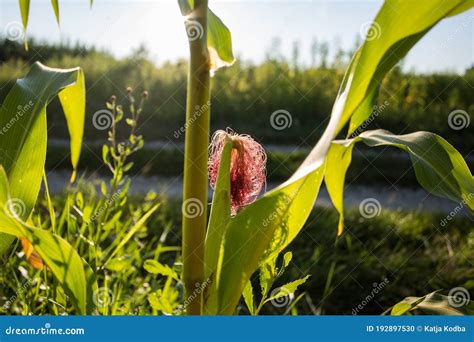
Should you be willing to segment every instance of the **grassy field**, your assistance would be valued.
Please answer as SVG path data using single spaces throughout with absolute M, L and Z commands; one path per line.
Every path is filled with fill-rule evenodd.
M 318 208 L 314 210 L 303 231 L 287 249 L 293 253 L 293 259 L 283 276 L 273 286 L 279 286 L 287 281 L 311 274 L 310 279 L 297 291 L 298 301 L 283 307 L 276 307 L 269 303 L 264 306 L 261 314 L 282 314 L 292 312 L 302 314 L 380 314 L 406 296 L 423 295 L 431 291 L 459 286 L 474 290 L 472 261 L 474 257 L 474 233 L 471 219 L 460 215 L 447 225 L 440 225 L 443 215 L 384 211 L 372 219 L 364 219 L 356 209 L 346 214 L 346 227 L 342 237 L 336 238 L 337 215 L 334 210 Z M 111 206 L 109 218 L 100 225 L 84 224 L 84 216 L 90 215 L 90 208 L 100 206 L 104 196 L 85 184 L 67 196 L 58 196 L 53 205 L 56 211 L 56 230 L 73 245 L 91 266 L 98 269 L 98 280 L 103 292 L 97 297 L 100 314 L 179 314 L 183 295 L 180 281 L 175 278 L 181 269 L 180 248 L 180 203 L 150 194 L 145 199 L 129 198 L 127 202 Z M 58 314 L 74 312 L 57 281 L 45 272 L 34 269 L 26 260 L 19 243 L 2 260 L 5 266 L 0 275 L 0 306 L 6 314 Z M 156 202 L 162 203 L 157 213 L 126 242 L 110 260 L 110 253 L 133 227 L 136 218 Z M 39 205 L 32 220 L 49 227 L 49 205 L 44 199 Z M 146 264 L 149 259 L 157 260 L 163 265 L 168 265 L 171 273 L 156 273 Z M 248 312 L 243 301 L 237 310 L 241 314 Z M 66 209 L 70 211 L 71 218 L 64 216 Z M 259 289 L 258 281 L 254 278 L 254 288 Z

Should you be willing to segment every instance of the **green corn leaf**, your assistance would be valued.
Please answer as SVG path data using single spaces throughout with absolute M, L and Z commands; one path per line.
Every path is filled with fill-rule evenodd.
M 86 313 L 91 315 L 96 307 L 96 303 L 97 299 L 94 300 L 95 297 L 96 299 L 99 291 L 95 272 L 92 269 L 88 263 L 82 258 L 82 263 L 84 268 L 86 283 Z
M 432 315 L 474 315 L 474 302 L 469 300 L 469 297 L 466 289 L 460 288 L 460 292 L 458 296 L 448 295 L 449 296 L 442 295 L 437 291 L 421 297 L 408 297 L 403 300 L 392 307 L 389 313 L 394 316 L 405 315 L 415 312 L 419 312 L 423 314 Z M 466 291 L 464 297 L 462 291 Z
M 28 23 L 29 16 L 30 0 L 19 0 L 19 6 L 22 19 L 23 29 L 24 27 L 25 36 L 24 41 L 25 49 L 28 50 L 28 46 L 26 34 Z M 59 0 L 51 0 L 51 2 L 54 12 L 55 16 L 58 26 L 60 25 L 60 17 L 59 4 Z M 90 8 L 92 8 L 93 4 L 93 0 L 89 0 Z
M 208 48 L 211 60 L 211 72 L 214 72 L 222 67 L 227 67 L 232 65 L 235 61 L 233 54 L 232 41 L 231 32 L 225 25 L 218 16 L 216 16 L 209 8 L 208 13 Z
M 219 279 L 217 286 L 218 298 L 218 314 L 232 314 L 249 279 L 260 263 L 276 255 L 291 242 L 301 229 L 314 205 L 325 170 L 326 155 L 332 141 L 348 122 L 352 116 L 356 115 L 350 130 L 370 115 L 377 88 L 384 75 L 393 67 L 424 34 L 442 19 L 468 9 L 474 4 L 473 0 L 455 0 L 451 1 L 437 0 L 427 1 L 385 0 L 375 20 L 382 34 L 374 40 L 370 35 L 355 54 L 347 70 L 333 108 L 329 123 L 320 140 L 293 176 L 286 182 L 244 209 L 229 221 L 226 227 L 220 253 L 222 259 L 218 269 Z
M 25 237 L 33 246 L 36 251 L 46 263 L 70 297 L 74 305 L 80 314 L 86 314 L 88 305 L 87 294 L 87 287 L 91 288 L 86 279 L 86 274 L 82 260 L 73 248 L 64 240 L 48 231 L 30 226 L 18 217 L 18 208 L 9 193 L 9 186 L 7 176 L 2 166 L 0 166 L 0 232 L 19 237 Z
M 218 175 L 214 192 L 207 233 L 206 238 L 205 264 L 206 266 L 206 278 L 210 277 L 212 272 L 215 272 L 224 230 L 225 227 L 231 216 L 230 207 L 230 170 L 231 156 L 233 144 L 230 138 L 226 142 L 224 145 L 219 166 Z
M 467 0 L 445 1 L 441 0 L 425 1 L 406 1 L 390 0 L 385 2 L 368 31 L 367 38 L 362 46 L 354 56 L 355 64 L 353 69 L 346 77 L 347 85 L 342 90 L 348 93 L 343 110 L 339 126 L 340 130 L 350 118 L 349 134 L 351 133 L 366 120 L 371 113 L 371 109 L 377 97 L 379 85 L 385 74 L 404 57 L 413 46 L 434 26 L 443 18 L 457 14 L 474 6 L 474 0 Z
M 0 234 L 0 251 L 5 251 L 10 247 L 12 242 L 14 241 L 15 237 L 7 234 L 1 233 Z
M 340 213 L 337 232 L 338 236 L 342 234 L 344 225 L 343 207 L 343 192 L 346 173 L 352 159 L 352 151 L 354 146 L 352 143 L 348 146 L 333 143 L 327 155 L 327 170 L 325 174 L 325 183 L 332 202 L 339 213 Z
M 221 67 L 231 66 L 235 61 L 233 53 L 231 32 L 217 15 L 208 8 L 207 18 L 208 16 L 207 31 L 207 46 L 211 61 L 211 72 L 213 73 Z M 179 7 L 183 16 L 192 20 L 192 16 L 194 8 L 194 0 L 178 0 Z M 195 29 L 199 31 L 199 27 Z
M 227 139 L 224 145 L 219 166 L 218 176 L 214 193 L 206 237 L 205 246 L 205 279 L 209 279 L 211 283 L 208 287 L 207 291 L 206 306 L 204 307 L 205 313 L 209 313 L 214 312 L 217 308 L 217 283 L 219 278 L 219 274 L 217 274 L 219 258 L 224 232 L 231 215 L 230 208 L 230 171 L 231 155 L 233 144 L 231 139 Z
M 83 126 L 85 112 L 84 97 L 85 92 L 83 75 L 79 68 L 64 70 L 49 68 L 39 63 L 35 63 L 25 78 L 18 80 L 7 95 L 0 110 L 0 163 L 4 168 L 7 174 L 12 198 L 21 206 L 20 218 L 25 221 L 29 216 L 39 193 L 46 155 L 47 132 L 46 117 L 46 107 L 53 97 L 59 94 L 68 124 L 71 137 L 71 152 L 74 168 L 76 167 L 82 142 Z M 3 240 L 13 239 L 2 235 Z M 5 250 L 0 250 L 1 254 Z
M 309 215 L 322 180 L 324 167 L 315 163 L 316 170 L 302 176 L 298 173 L 286 183 L 274 190 L 268 193 L 251 205 L 247 207 L 230 220 L 227 226 L 221 250 L 222 256 L 220 275 L 218 285 L 218 314 L 232 314 L 244 287 L 252 274 L 263 260 L 274 258 L 297 234 Z
M 430 132 L 419 132 L 403 135 L 396 135 L 384 130 L 366 131 L 352 139 L 333 142 L 328 154 L 325 178 L 329 194 L 336 208 L 340 214 L 338 233 L 342 233 L 343 221 L 343 201 L 344 179 L 351 160 L 351 156 L 354 145 L 360 141 L 371 147 L 382 146 L 390 146 L 399 148 L 409 153 L 418 182 L 429 192 L 440 197 L 445 197 L 462 204 L 474 211 L 474 179 L 466 163 L 459 152 L 443 138 Z
M 30 0 L 19 0 L 20 14 L 21 12 L 22 21 L 24 32 L 24 45 L 26 50 L 28 50 L 27 38 L 26 34 L 28 23 L 29 16 Z
M 73 168 L 73 173 L 71 177 L 71 181 L 74 181 L 81 151 L 84 128 L 85 112 L 85 106 L 86 102 L 85 95 L 85 81 L 84 74 L 80 68 L 77 72 L 77 76 L 76 83 L 72 86 L 64 89 L 59 93 L 59 97 L 67 122 L 68 129 L 70 137 L 71 161 Z
M 30 0 L 19 0 L 20 14 L 21 12 L 22 22 L 25 30 L 26 30 L 28 23 L 29 16 Z
M 51 2 L 55 15 L 58 26 L 60 25 L 60 21 L 59 4 L 59 0 L 51 0 Z

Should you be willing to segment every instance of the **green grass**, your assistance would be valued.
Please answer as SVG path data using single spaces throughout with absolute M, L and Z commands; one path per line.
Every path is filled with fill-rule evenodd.
M 371 292 L 374 284 L 388 279 L 387 285 L 357 313 L 362 314 L 379 314 L 408 295 L 422 295 L 433 290 L 463 286 L 472 290 L 474 247 L 474 236 L 471 219 L 459 216 L 446 227 L 439 226 L 443 215 L 384 211 L 378 216 L 370 220 L 362 218 L 358 211 L 349 211 L 346 216 L 346 230 L 340 238 L 336 238 L 337 214 L 334 210 L 318 208 L 314 210 L 303 231 L 287 249 L 293 252 L 294 257 L 286 272 L 275 286 L 308 274 L 312 276 L 297 292 L 307 294 L 294 306 L 299 314 L 350 314 Z M 83 229 L 81 214 L 98 203 L 102 196 L 89 186 L 83 185 L 68 198 L 73 201 L 70 220 L 62 220 L 62 208 L 66 207 L 67 196 L 56 196 L 53 203 L 58 221 L 58 230 L 90 265 L 99 269 L 97 273 L 99 287 L 104 288 L 105 299 L 114 297 L 111 305 L 99 309 L 99 314 L 161 314 L 167 308 L 176 314 L 184 299 L 180 283 L 165 276 L 148 273 L 143 267 L 146 259 L 154 259 L 173 268 L 179 275 L 180 269 L 180 203 L 150 194 L 145 198 L 129 197 L 124 205 L 113 205 L 111 219 L 100 228 L 90 225 L 88 229 Z M 13 301 L 4 314 L 49 314 L 74 313 L 71 303 L 67 300 L 61 288 L 49 272 L 34 270 L 22 255 L 21 247 L 17 244 L 2 260 L 5 265 L 0 276 L 0 308 L 7 301 Z M 107 251 L 128 232 L 133 222 L 156 201 L 162 203 L 157 213 L 117 254 L 106 267 L 102 268 Z M 46 200 L 41 200 L 33 216 L 33 221 L 49 227 L 49 214 Z M 286 308 L 277 308 L 268 303 L 262 309 L 263 314 L 283 314 Z M 246 314 L 244 303 L 239 306 L 239 314 Z M 331 269 L 335 270 L 329 281 Z
M 440 224 L 443 215 L 386 211 L 371 219 L 363 219 L 358 211 L 351 211 L 346 215 L 345 230 L 342 236 L 336 240 L 337 216 L 333 210 L 316 209 L 301 234 L 290 247 L 294 252 L 294 265 L 292 277 L 302 272 L 313 275 L 306 290 L 311 296 L 314 305 L 326 314 L 350 314 L 371 292 L 374 288 L 373 284 L 380 284 L 387 278 L 388 282 L 379 293 L 360 310 L 358 314 L 379 314 L 398 301 L 408 296 L 416 295 L 420 296 L 435 290 L 443 289 L 448 292 L 452 287 L 461 286 L 473 291 L 474 269 L 471 264 L 474 257 L 474 239 L 473 222 L 467 217 L 459 217 L 443 228 Z M 331 267 L 335 267 L 332 279 L 328 280 Z

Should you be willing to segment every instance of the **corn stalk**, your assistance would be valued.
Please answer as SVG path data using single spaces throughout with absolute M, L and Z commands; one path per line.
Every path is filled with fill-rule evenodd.
M 201 315 L 202 301 L 201 291 L 196 291 L 197 286 L 202 286 L 204 275 L 204 244 L 206 231 L 207 213 L 208 179 L 207 165 L 210 115 L 209 107 L 210 93 L 210 61 L 207 46 L 207 0 L 195 0 L 194 9 L 187 18 L 186 25 L 188 35 L 190 54 L 187 91 L 185 147 L 184 176 L 182 230 L 183 278 L 185 289 L 187 315 Z

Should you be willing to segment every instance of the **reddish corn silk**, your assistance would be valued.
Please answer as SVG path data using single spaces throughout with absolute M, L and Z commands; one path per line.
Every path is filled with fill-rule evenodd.
M 211 187 L 214 189 L 217 181 L 220 161 L 222 153 L 226 141 L 229 137 L 233 143 L 230 166 L 230 198 L 231 212 L 234 216 L 239 209 L 249 204 L 255 200 L 265 186 L 266 178 L 266 164 L 267 158 L 263 147 L 248 135 L 239 135 L 229 129 L 227 131 L 219 130 L 214 133 L 210 146 L 208 167 Z

